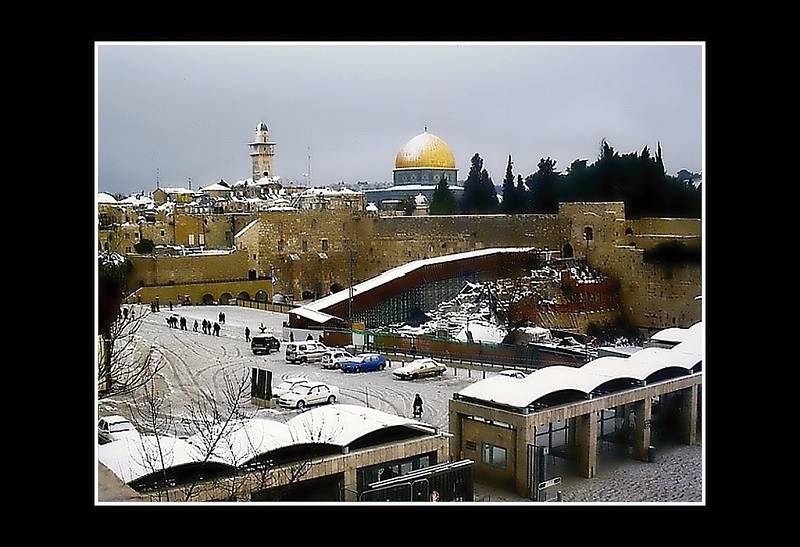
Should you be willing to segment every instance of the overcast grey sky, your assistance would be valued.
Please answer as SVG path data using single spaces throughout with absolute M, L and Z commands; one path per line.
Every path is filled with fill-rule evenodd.
M 249 148 L 257 122 L 264 120 L 276 145 L 274 172 L 285 180 L 305 181 L 308 146 L 311 150 L 312 183 L 316 186 L 345 181 L 390 181 L 398 149 L 428 126 L 428 131 L 444 139 L 454 152 L 460 179 L 466 178 L 472 154 L 479 152 L 496 184 L 502 184 L 508 153 L 513 155 L 515 173 L 533 173 L 540 157 L 551 156 L 563 172 L 575 158 L 595 160 L 603 137 L 620 152 L 638 151 L 661 141 L 667 171 L 673 173 L 682 168 L 700 172 L 702 159 L 702 48 L 696 45 L 379 44 L 228 44 L 176 45 L 108 44 L 98 46 L 98 190 L 125 193 L 155 188 L 156 168 L 160 168 L 161 186 L 185 186 L 189 176 L 195 189 L 221 179 L 231 182 L 250 176 Z

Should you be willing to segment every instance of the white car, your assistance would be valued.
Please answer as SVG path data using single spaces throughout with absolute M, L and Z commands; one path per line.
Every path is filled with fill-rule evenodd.
M 329 348 L 320 342 L 310 340 L 302 342 L 291 342 L 286 345 L 285 356 L 286 361 L 292 363 L 298 362 L 302 363 L 320 361 Z
M 344 350 L 335 348 L 327 351 L 322 357 L 321 367 L 327 369 L 338 369 L 342 359 L 351 359 L 355 356 Z
M 446 365 L 441 364 L 430 358 L 424 358 L 415 360 L 408 364 L 393 371 L 392 374 L 399 379 L 415 379 L 427 376 L 441 376 L 447 369 Z
M 138 437 L 138 432 L 130 421 L 123 417 L 118 415 L 100 417 L 98 424 L 98 433 L 101 440 L 105 442 L 110 442 L 133 436 Z
M 286 377 L 288 378 L 283 378 L 281 382 L 272 388 L 272 393 L 273 397 L 279 397 L 286 393 L 290 391 L 297 385 L 298 385 L 310 382 L 307 378 L 301 377 Z
M 504 370 L 500 372 L 499 371 L 498 375 L 518 379 L 523 379 L 527 376 L 525 373 L 519 370 Z
M 339 388 L 319 382 L 309 382 L 307 383 L 297 384 L 292 390 L 280 396 L 278 404 L 283 407 L 302 409 L 309 405 L 329 403 L 335 403 L 339 393 Z

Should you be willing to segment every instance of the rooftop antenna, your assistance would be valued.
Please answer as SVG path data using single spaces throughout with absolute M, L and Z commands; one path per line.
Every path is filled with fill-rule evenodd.
M 311 156 L 310 147 L 308 147 L 308 158 L 307 179 L 307 183 L 310 188 L 311 185 Z
M 160 170 L 157 166 L 156 172 L 157 184 L 157 188 L 160 188 Z
M 192 181 L 191 177 L 187 177 L 188 181 L 188 189 L 191 190 L 192 188 Z

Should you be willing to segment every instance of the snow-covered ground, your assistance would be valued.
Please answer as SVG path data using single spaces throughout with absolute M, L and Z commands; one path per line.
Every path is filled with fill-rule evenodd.
M 254 356 L 245 338 L 244 327 L 249 327 L 252 334 L 258 333 L 261 322 L 279 338 L 283 321 L 288 319 L 288 315 L 232 306 L 176 306 L 172 312 L 163 304 L 159 313 L 151 313 L 148 306 L 136 306 L 136 317 L 146 314 L 137 335 L 140 351 L 153 344 L 165 360 L 159 383 L 168 394 L 175 416 L 186 416 L 186 405 L 199 396 L 200 390 L 208 390 L 222 400 L 223 372 L 248 375 L 253 365 L 264 365 L 273 372 L 273 386 L 284 376 L 304 376 L 314 381 L 321 381 L 340 388 L 340 403 L 369 406 L 399 416 L 412 417 L 412 401 L 416 393 L 420 394 L 424 402 L 423 420 L 446 431 L 448 427 L 447 404 L 453 393 L 480 379 L 479 374 L 469 379 L 462 370 L 456 377 L 450 369 L 444 376 L 410 381 L 396 380 L 390 372 L 401 363 L 395 361 L 386 370 L 356 374 L 345 374 L 337 370 L 325 370 L 318 364 L 294 365 L 284 362 L 285 341 L 279 353 Z M 221 325 L 220 337 L 191 331 L 194 319 L 217 321 L 220 311 L 226 313 L 226 323 Z M 101 407 L 101 414 L 119 413 L 126 416 L 126 406 L 120 401 L 104 401 Z M 187 318 L 188 331 L 170 328 L 165 319 L 173 314 Z M 297 411 L 279 410 L 282 414 L 293 415 Z

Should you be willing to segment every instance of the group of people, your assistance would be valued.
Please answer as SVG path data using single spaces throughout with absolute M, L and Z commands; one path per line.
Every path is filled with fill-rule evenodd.
M 209 335 L 213 334 L 219 337 L 221 328 L 219 323 L 203 319 L 202 324 L 202 332 Z M 188 330 L 187 325 L 187 321 L 185 317 L 180 317 L 173 315 L 165 319 L 170 328 L 180 328 L 180 330 Z M 200 325 L 196 319 L 193 325 L 193 332 L 199 332 Z
M 118 319 L 123 319 L 127 321 L 130 315 L 131 320 L 135 320 L 135 308 L 131 306 L 130 311 L 127 307 L 123 307 L 118 310 Z

